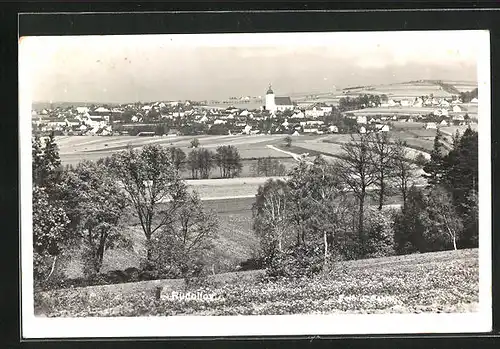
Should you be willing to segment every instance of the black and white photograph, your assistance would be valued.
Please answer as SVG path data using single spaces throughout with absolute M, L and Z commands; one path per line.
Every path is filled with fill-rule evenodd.
M 64 36 L 26 36 L 19 39 L 22 302 L 22 334 L 28 338 L 65 337 L 217 336 L 488 332 L 491 328 L 491 175 L 489 31 L 481 30 L 412 31 Z

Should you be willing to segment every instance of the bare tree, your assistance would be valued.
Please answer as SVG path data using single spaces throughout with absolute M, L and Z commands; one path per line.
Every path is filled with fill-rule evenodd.
M 382 210 L 386 197 L 387 197 L 391 181 L 394 176 L 394 158 L 395 148 L 391 141 L 390 136 L 385 132 L 381 133 L 376 133 L 373 138 L 371 149 L 373 154 L 373 165 L 375 170 L 376 182 L 378 189 L 378 209 Z
M 343 151 L 341 155 L 342 159 L 336 162 L 336 166 L 340 177 L 347 187 L 352 190 L 358 201 L 359 208 L 358 217 L 358 232 L 361 243 L 365 243 L 364 220 L 364 207 L 367 194 L 367 189 L 377 182 L 377 169 L 373 166 L 372 155 L 370 148 L 370 134 L 360 134 L 358 141 L 351 134 L 351 140 L 341 146 Z
M 403 200 L 403 210 L 406 206 L 406 204 L 409 190 L 414 183 L 416 166 L 413 164 L 406 146 L 406 142 L 399 139 L 395 143 L 395 147 L 393 155 L 394 174 L 396 181 L 396 187 L 400 190 Z

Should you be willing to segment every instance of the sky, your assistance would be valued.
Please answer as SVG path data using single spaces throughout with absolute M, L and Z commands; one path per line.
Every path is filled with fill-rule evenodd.
M 28 37 L 20 38 L 20 74 L 27 79 L 23 88 L 27 88 L 33 101 L 122 103 L 142 101 L 227 99 L 231 97 L 264 95 L 270 82 L 277 95 L 305 92 L 326 92 L 349 86 L 390 83 L 424 79 L 477 81 L 478 58 L 485 31 L 425 31 L 418 32 L 283 33 L 279 34 L 224 34 L 93 36 Z

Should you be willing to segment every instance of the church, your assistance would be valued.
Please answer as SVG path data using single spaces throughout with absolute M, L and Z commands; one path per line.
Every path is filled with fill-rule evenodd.
M 294 106 L 292 102 L 290 97 L 287 96 L 283 97 L 276 97 L 270 85 L 267 91 L 265 101 L 265 109 L 273 114 L 277 111 L 293 110 Z

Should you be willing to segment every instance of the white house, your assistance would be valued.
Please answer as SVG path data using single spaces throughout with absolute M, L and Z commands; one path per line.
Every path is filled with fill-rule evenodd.
M 286 118 L 285 120 L 281 125 L 285 127 L 288 127 L 289 125 L 288 121 L 287 120 Z
M 300 135 L 298 131 L 297 130 L 291 135 L 294 136 L 299 136 Z
M 460 106 L 456 105 L 454 105 L 452 110 L 454 111 L 452 112 L 459 113 L 457 112 L 462 112 L 462 110 Z
M 432 122 L 429 122 L 425 124 L 425 129 L 436 129 L 437 127 L 436 123 Z
M 76 107 L 77 113 L 80 114 L 84 114 L 89 112 L 90 111 L 88 107 Z
M 439 124 L 441 126 L 448 126 L 448 122 L 446 120 L 442 120 Z
M 449 107 L 450 105 L 451 104 L 447 101 L 443 99 L 442 101 L 441 99 L 440 105 L 443 107 Z
M 249 111 L 248 110 L 244 110 L 238 115 L 243 116 L 248 116 L 249 115 Z
M 366 128 L 362 126 L 361 126 L 359 130 L 359 133 L 364 134 L 366 133 Z
M 423 106 L 423 102 L 422 98 L 418 97 L 416 97 L 413 103 L 413 107 L 415 107 L 419 108 Z
M 358 116 L 356 119 L 357 124 L 367 124 L 367 117 L 365 116 Z
M 318 133 L 319 129 L 318 128 L 310 127 L 308 128 L 304 128 L 303 131 L 305 133 Z
M 455 121 L 463 121 L 465 120 L 463 115 L 456 115 L 454 116 L 453 116 L 452 120 Z
M 216 125 L 222 124 L 226 124 L 227 122 L 227 121 L 219 119 L 218 119 L 216 120 L 215 120 L 213 124 Z
M 243 130 L 243 133 L 248 134 L 246 135 L 250 134 L 250 132 L 252 128 L 252 126 L 246 125 Z
M 97 108 L 94 112 L 97 113 L 109 113 L 110 111 L 109 109 L 102 107 Z
M 336 125 L 332 125 L 328 127 L 329 131 L 333 133 L 338 133 L 338 127 Z
M 375 126 L 377 130 L 377 131 L 382 132 L 389 132 L 390 130 L 390 129 L 389 125 L 385 124 L 379 124 L 375 125 Z
M 309 108 L 305 110 L 305 116 L 315 118 L 324 116 L 325 113 L 324 112 L 321 108 L 313 107 L 314 108 Z
M 393 99 L 389 99 L 387 104 L 389 107 L 393 107 L 397 105 L 397 104 Z
M 136 122 L 138 122 L 138 117 L 134 115 L 133 117 L 132 115 L 131 121 L 135 123 Z
M 305 114 L 301 111 L 294 113 L 293 118 L 301 119 L 305 118 Z
M 471 103 L 476 103 L 477 104 L 478 103 L 478 99 L 477 98 L 473 98 L 470 102 Z

